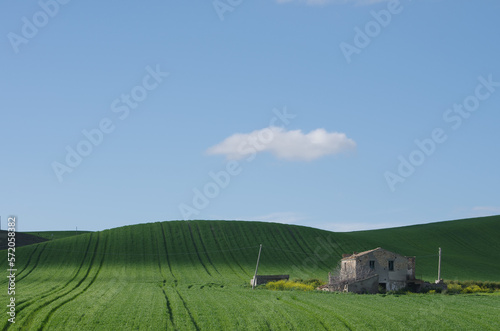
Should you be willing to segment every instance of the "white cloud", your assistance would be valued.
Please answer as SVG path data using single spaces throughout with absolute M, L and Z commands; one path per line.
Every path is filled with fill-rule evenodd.
M 271 153 L 279 159 L 311 161 L 327 155 L 332 155 L 353 150 L 357 147 L 355 141 L 348 138 L 344 133 L 332 132 L 330 133 L 323 129 L 317 129 L 305 134 L 300 130 L 296 130 L 286 131 L 285 129 L 276 127 L 269 127 L 246 134 L 235 134 L 227 138 L 222 142 L 208 149 L 207 153 L 211 155 L 225 155 L 229 159 L 239 160 L 246 157 L 253 158 L 256 153 L 266 151 Z

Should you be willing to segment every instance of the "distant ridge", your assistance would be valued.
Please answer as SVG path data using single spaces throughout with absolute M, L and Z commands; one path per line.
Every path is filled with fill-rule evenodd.
M 195 272 L 198 278 L 208 280 L 223 279 L 227 282 L 246 282 L 253 272 L 259 243 L 264 245 L 260 269 L 262 273 L 279 274 L 285 273 L 295 277 L 312 277 L 325 279 L 328 272 L 334 268 L 343 254 L 380 247 L 408 256 L 416 256 L 417 276 L 429 280 L 437 277 L 437 251 L 440 246 L 443 251 L 442 274 L 445 279 L 470 279 L 500 281 L 500 216 L 486 217 L 433 223 L 386 229 L 337 233 L 301 226 L 272 223 L 239 221 L 172 221 L 132 225 L 60 239 L 37 246 L 25 247 L 21 251 L 28 256 L 37 255 L 39 261 L 51 261 L 64 259 L 65 263 L 79 265 L 83 257 L 94 256 L 96 261 L 105 256 L 102 266 L 107 268 L 117 264 L 128 266 L 135 263 L 160 265 L 168 269 L 172 277 Z M 100 244 L 93 248 L 90 243 L 98 238 Z M 64 257 L 59 256 L 64 251 Z
M 16 247 L 20 247 L 28 245 L 30 245 L 47 241 L 47 239 L 31 234 L 25 233 L 21 233 L 17 232 L 15 237 L 16 239 Z M 4 230 L 0 230 L 0 250 L 4 250 L 8 248 L 8 231 Z

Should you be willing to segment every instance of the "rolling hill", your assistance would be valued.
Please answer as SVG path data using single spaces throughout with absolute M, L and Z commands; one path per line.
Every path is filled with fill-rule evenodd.
M 339 311 L 323 315 L 317 311 L 330 311 L 335 295 L 319 293 L 311 294 L 319 297 L 317 301 L 309 302 L 312 297 L 296 297 L 294 293 L 277 296 L 266 291 L 252 291 L 248 289 L 249 280 L 253 275 L 259 244 L 263 244 L 259 274 L 290 274 L 291 278 L 318 278 L 326 280 L 328 272 L 334 268 L 343 254 L 381 247 L 409 256 L 416 256 L 417 276 L 432 281 L 436 276 L 438 246 L 443 248 L 442 276 L 446 279 L 500 281 L 500 216 L 443 222 L 389 229 L 343 233 L 335 233 L 301 226 L 255 222 L 231 221 L 176 221 L 142 224 L 68 237 L 19 248 L 16 252 L 17 273 L 16 278 L 17 322 L 12 325 L 1 319 L 0 327 L 33 329 L 54 328 L 105 329 L 118 326 L 123 329 L 141 329 L 141 325 L 159 325 L 177 329 L 208 329 L 226 325 L 230 328 L 244 328 L 252 325 L 262 328 L 301 328 L 315 321 L 317 326 L 339 325 L 350 329 L 352 321 L 344 321 Z M 369 305 L 352 298 L 355 302 L 344 302 L 344 308 Z M 453 314 L 461 315 L 462 302 L 449 301 L 450 305 L 460 305 Z M 429 309 L 433 304 L 421 299 L 419 309 Z M 277 311 L 287 323 L 273 320 Z M 499 309 L 489 302 L 481 309 Z M 2 277 L 0 286 L 6 286 L 6 280 Z M 2 303 L 9 299 L 2 293 Z
M 16 247 L 20 247 L 34 244 L 43 242 L 49 240 L 38 235 L 27 233 L 18 233 L 16 237 Z M 4 230 L 0 230 L 0 250 L 6 250 L 8 247 L 8 231 Z
M 26 234 L 28 234 L 33 235 L 39 237 L 49 240 L 53 240 L 70 237 L 87 233 L 89 233 L 92 231 L 76 231 L 72 230 L 74 231 L 46 231 L 26 232 Z

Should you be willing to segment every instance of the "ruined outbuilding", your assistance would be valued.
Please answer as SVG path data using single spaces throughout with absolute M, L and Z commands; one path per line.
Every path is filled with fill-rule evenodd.
M 266 284 L 269 282 L 273 282 L 283 280 L 288 281 L 289 279 L 289 275 L 255 275 L 250 281 L 250 285 L 255 286 Z

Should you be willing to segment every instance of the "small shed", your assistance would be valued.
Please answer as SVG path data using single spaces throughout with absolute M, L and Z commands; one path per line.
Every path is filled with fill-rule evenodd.
M 289 275 L 258 275 L 256 276 L 249 281 L 252 286 L 256 286 L 266 284 L 269 282 L 283 280 L 289 280 Z

